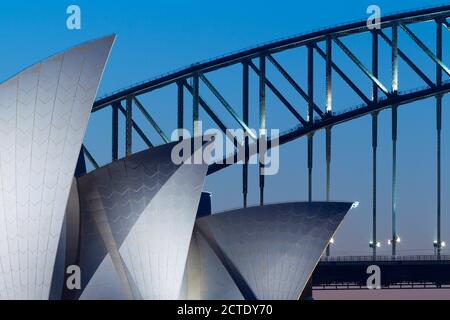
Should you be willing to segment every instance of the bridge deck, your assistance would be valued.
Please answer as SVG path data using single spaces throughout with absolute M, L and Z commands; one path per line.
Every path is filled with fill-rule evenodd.
M 379 266 L 381 271 L 381 280 L 382 288 L 387 289 L 423 289 L 450 288 L 450 256 L 422 255 L 414 256 L 400 256 L 396 257 L 388 256 L 377 256 L 375 260 L 373 256 L 328 257 L 322 258 L 313 275 L 312 284 L 314 290 L 333 290 L 366 289 L 366 283 L 369 276 L 367 273 L 367 267 L 373 265 Z

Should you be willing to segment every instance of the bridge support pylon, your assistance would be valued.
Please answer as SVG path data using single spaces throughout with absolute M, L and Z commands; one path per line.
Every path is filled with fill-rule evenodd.
M 441 235 L 441 140 L 442 118 L 442 95 L 436 95 L 436 113 L 437 145 L 437 230 L 436 234 L 437 238 L 434 244 L 436 249 L 436 255 L 440 258 L 443 243 Z M 436 19 L 436 56 L 439 61 L 442 61 L 442 21 Z M 438 86 L 442 85 L 442 67 L 436 62 L 436 82 Z
M 331 132 L 332 128 L 327 126 L 326 131 L 326 201 L 329 202 L 331 197 L 331 141 L 332 137 Z M 330 243 L 327 247 L 326 252 L 326 256 L 330 256 Z
M 308 124 L 314 124 L 314 116 L 313 111 L 314 105 L 313 100 L 314 102 L 314 49 L 313 45 L 308 45 L 308 58 L 307 83 L 307 87 L 309 99 L 308 108 Z M 308 160 L 308 201 L 312 203 L 312 181 L 313 159 L 313 133 L 308 135 L 307 146 Z
M 392 236 L 391 240 L 392 250 L 392 256 L 396 256 L 397 247 L 397 243 L 400 239 L 397 233 L 397 163 L 397 146 L 398 124 L 398 105 L 393 105 L 392 108 L 392 195 L 391 199 L 392 211 Z M 391 44 L 392 52 L 392 82 L 391 87 L 393 96 L 398 94 L 398 25 L 394 24 L 392 27 L 392 46 Z
M 396 256 L 396 250 L 397 242 L 399 239 L 397 233 L 396 221 L 397 209 L 397 112 L 398 106 L 394 105 L 392 108 L 392 237 L 391 241 L 392 249 L 392 256 Z
M 372 177 L 372 195 L 373 205 L 372 210 L 373 208 L 372 215 L 372 240 L 369 246 L 372 248 L 374 259 L 376 256 L 376 252 L 379 245 L 377 238 L 377 151 L 378 129 L 378 113 L 373 113 L 372 116 L 372 164 L 373 168 Z
M 332 40 L 330 36 L 326 40 L 326 63 L 325 67 L 326 89 L 326 112 L 331 115 L 332 111 Z M 331 126 L 326 128 L 326 202 L 330 201 L 331 191 L 331 141 L 332 137 L 331 132 L 332 128 Z M 326 256 L 329 257 L 330 256 L 331 242 L 327 247 L 326 252 Z
M 244 124 L 248 126 L 249 122 L 249 64 L 245 62 L 242 64 L 243 68 L 243 87 L 242 98 L 243 114 L 243 118 Z M 246 134 L 244 138 L 245 150 L 245 155 L 243 169 L 243 207 L 247 209 L 248 201 L 248 172 L 249 150 L 249 139 Z
M 437 133 L 436 137 L 437 141 L 436 140 L 437 146 L 437 181 L 436 179 L 437 187 L 437 233 L 436 231 L 437 237 L 435 244 L 436 253 L 439 257 L 441 253 L 442 242 L 441 235 L 441 139 L 442 117 L 442 96 L 438 96 L 436 99 L 436 115 Z
M 259 104 L 260 112 L 259 119 L 260 131 L 259 135 L 261 139 L 261 134 L 266 128 L 266 56 L 262 55 L 259 59 L 260 68 L 259 87 Z M 263 206 L 264 204 L 264 192 L 265 178 L 262 172 L 263 168 L 263 159 L 260 158 L 265 156 L 263 154 L 259 154 L 260 159 L 259 172 L 260 201 L 260 205 Z

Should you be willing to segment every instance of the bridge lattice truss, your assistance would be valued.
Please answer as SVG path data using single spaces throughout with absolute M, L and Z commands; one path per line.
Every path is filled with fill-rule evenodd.
M 141 101 L 141 96 L 172 86 L 177 87 L 177 128 L 185 128 L 186 108 L 192 113 L 192 122 L 200 120 L 200 108 L 224 133 L 227 127 L 214 110 L 222 107 L 235 121 L 238 128 L 249 131 L 249 96 L 253 88 L 248 84 L 251 71 L 258 77 L 259 115 L 260 129 L 265 129 L 266 119 L 266 91 L 270 91 L 297 121 L 297 125 L 282 132 L 278 143 L 282 145 L 304 136 L 308 139 L 309 200 L 312 198 L 313 143 L 315 131 L 326 130 L 327 201 L 330 196 L 330 172 L 332 127 L 366 115 L 372 116 L 373 176 L 373 235 L 372 246 L 375 255 L 377 246 L 376 229 L 376 173 L 378 112 L 389 107 L 392 111 L 392 141 L 393 155 L 392 198 L 393 204 L 392 249 L 395 256 L 395 244 L 397 236 L 395 223 L 396 175 L 397 110 L 399 106 L 435 96 L 437 124 L 437 185 L 438 199 L 436 252 L 441 250 L 440 218 L 440 140 L 442 109 L 442 97 L 450 91 L 450 83 L 443 78 L 450 75 L 450 69 L 443 63 L 443 34 L 449 31 L 450 5 L 402 13 L 382 17 L 379 28 L 369 29 L 365 21 L 338 26 L 273 42 L 188 67 L 130 87 L 97 100 L 93 108 L 94 113 L 105 108 L 112 109 L 112 161 L 119 159 L 119 114 L 125 116 L 125 154 L 133 153 L 133 130 L 139 135 L 148 147 L 155 145 L 133 119 L 133 112 L 140 112 L 159 135 L 163 144 L 170 140 Z M 237 65 L 242 65 L 242 97 L 241 112 L 230 104 L 217 87 L 208 79 L 212 73 Z M 304 46 L 307 52 L 306 86 L 302 87 L 279 61 L 277 54 Z M 339 76 L 361 100 L 361 105 L 338 112 L 333 111 L 333 78 Z M 399 35 L 406 36 L 413 41 L 418 50 L 422 51 L 435 66 L 432 77 L 399 47 Z M 400 58 L 419 77 L 425 86 L 404 92 L 398 90 Z M 371 66 L 366 65 L 344 42 L 345 38 L 365 34 L 371 37 L 370 46 L 363 50 L 371 55 Z M 270 63 L 301 98 L 292 103 L 278 88 L 278 84 L 268 78 L 267 68 Z M 380 66 L 393 71 L 389 83 L 383 83 L 379 77 L 379 41 L 384 41 L 391 50 L 390 66 Z M 319 65 L 314 59 L 323 59 L 321 66 L 325 65 L 325 106 L 314 100 L 315 70 Z M 368 83 L 355 82 L 334 54 L 339 49 L 366 77 Z M 412 29 L 416 24 L 435 23 L 434 40 L 436 48 L 431 48 Z M 243 205 L 247 205 L 248 164 L 243 164 Z M 218 105 L 214 107 L 202 97 L 201 86 L 217 97 Z M 228 166 L 227 161 L 210 165 L 208 174 L 212 174 Z M 95 168 L 99 166 L 89 151 L 83 146 L 84 155 Z M 260 202 L 264 201 L 264 176 L 260 176 Z M 186 106 L 185 95 L 187 91 L 192 97 L 192 105 Z M 366 95 L 364 87 L 371 85 L 371 95 Z M 248 145 L 253 142 L 245 139 L 245 148 L 249 150 Z

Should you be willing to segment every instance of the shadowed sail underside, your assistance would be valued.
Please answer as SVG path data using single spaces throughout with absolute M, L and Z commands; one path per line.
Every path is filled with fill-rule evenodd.
M 178 299 L 197 209 L 208 166 L 206 163 L 194 164 L 174 164 L 171 155 L 173 148 L 177 143 L 171 143 L 134 154 L 96 170 L 78 179 L 81 225 L 78 263 L 83 271 L 81 291 L 74 290 L 70 299 Z M 202 142 L 193 150 L 202 156 Z M 185 159 L 189 159 L 192 155 L 188 154 Z
M 253 207 L 214 214 L 197 220 L 188 260 L 185 282 L 186 299 L 245 299 L 254 300 L 283 299 L 298 300 L 321 256 L 346 214 L 352 208 L 352 203 L 330 203 L 287 203 Z

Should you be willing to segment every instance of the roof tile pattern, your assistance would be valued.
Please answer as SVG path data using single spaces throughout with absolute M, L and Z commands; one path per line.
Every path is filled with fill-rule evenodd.
M 201 287 L 199 299 L 229 299 L 229 293 L 235 291 L 234 286 L 239 287 L 242 294 L 233 298 L 237 299 L 242 297 L 261 300 L 274 299 L 289 299 L 298 300 L 323 252 L 346 214 L 351 207 L 352 203 L 333 203 L 287 203 L 254 207 L 225 212 L 198 219 L 196 225 L 195 238 L 199 243 L 198 250 L 200 250 L 202 276 L 197 285 Z M 213 275 L 217 272 L 218 255 L 233 281 L 229 284 L 223 280 L 229 277 Z M 212 260 L 211 253 L 206 251 L 205 247 L 215 248 L 216 257 Z M 214 279 L 215 285 L 210 285 Z
M 67 201 L 76 164 L 92 106 L 105 65 L 115 37 L 109 36 L 74 48 L 47 59 L 21 72 L 0 85 L 0 299 L 48 299 L 54 263 Z
M 122 294 L 116 298 L 127 297 L 131 299 L 178 299 L 181 287 L 182 279 L 199 200 L 207 170 L 207 164 L 192 165 L 188 164 L 177 165 L 172 162 L 171 152 L 175 142 L 143 151 L 98 169 L 79 179 L 81 221 L 80 266 L 83 272 L 82 286 L 83 292 L 81 298 L 87 297 L 103 299 L 105 291 L 99 273 L 105 259 L 112 259 L 117 274 L 112 277 L 122 279 Z

